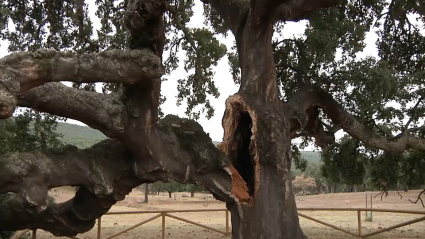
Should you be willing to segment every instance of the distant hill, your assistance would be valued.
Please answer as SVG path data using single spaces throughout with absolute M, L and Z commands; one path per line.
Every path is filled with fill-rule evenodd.
M 321 152 L 319 151 L 301 151 L 302 156 L 308 161 L 306 162 L 313 163 L 320 163 L 321 156 Z
M 62 141 L 67 144 L 75 145 L 79 148 L 87 148 L 98 142 L 108 138 L 99 131 L 86 126 L 82 126 L 73 124 L 58 122 L 57 132 L 63 135 Z

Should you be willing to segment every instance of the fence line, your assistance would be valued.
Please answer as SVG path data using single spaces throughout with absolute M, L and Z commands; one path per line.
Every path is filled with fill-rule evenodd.
M 116 233 L 115 234 L 105 238 L 106 239 L 111 239 L 122 234 L 140 226 L 156 219 L 160 217 L 162 218 L 162 234 L 161 238 L 164 239 L 166 238 L 165 228 L 165 218 L 167 217 L 171 218 L 191 224 L 200 227 L 225 235 L 229 235 L 229 211 L 226 209 L 196 209 L 192 210 L 165 210 L 143 211 L 127 211 L 109 212 L 104 215 L 111 215 L 134 214 L 158 214 L 152 217 L 137 224 L 131 227 Z M 197 212 L 225 212 L 226 224 L 225 222 L 226 227 L 226 231 L 221 231 L 217 229 L 195 222 L 186 219 L 170 214 L 171 213 L 194 213 Z M 97 237 L 99 239 L 101 238 L 101 216 L 98 220 Z
M 352 235 L 356 237 L 366 238 L 375 235 L 404 226 L 413 224 L 421 221 L 425 221 L 425 216 L 402 223 L 386 228 L 381 229 L 376 231 L 365 234 L 362 234 L 361 221 L 361 212 L 364 211 L 387 212 L 388 213 L 400 213 L 421 215 L 425 215 L 425 211 L 395 210 L 389 209 L 367 208 L 298 208 L 297 211 L 357 211 L 358 230 L 358 234 L 349 231 L 342 228 L 311 217 L 298 212 L 298 215 L 305 218 L 346 233 Z
M 364 238 L 379 234 L 391 230 L 419 222 L 425 221 L 425 216 L 425 211 L 395 210 L 389 209 L 367 208 L 297 208 L 299 216 L 343 232 L 352 236 Z M 105 216 L 110 215 L 135 214 L 157 214 L 152 217 L 105 238 L 106 239 L 111 239 L 161 217 L 162 219 L 162 239 L 166 239 L 165 226 L 165 218 L 167 217 L 182 221 L 200 227 L 225 235 L 230 235 L 229 224 L 229 211 L 226 209 L 196 209 L 194 210 L 166 210 L 144 211 L 125 211 L 109 212 L 103 215 Z M 361 215 L 361 211 L 370 211 L 392 213 L 399 213 L 420 215 L 424 215 L 423 217 L 415 219 L 386 228 L 375 231 L 370 233 L 362 234 Z M 340 227 L 306 215 L 298 211 L 353 211 L 357 212 L 357 221 L 358 223 L 357 234 Z M 173 213 L 184 213 L 207 212 L 221 212 L 219 211 L 225 212 L 226 227 L 226 231 L 221 231 L 217 229 L 195 222 L 170 214 Z M 102 221 L 100 216 L 97 223 L 97 239 L 101 239 L 101 229 Z M 36 239 L 36 230 L 32 230 L 32 238 Z M 71 238 L 81 239 L 77 237 L 73 237 Z

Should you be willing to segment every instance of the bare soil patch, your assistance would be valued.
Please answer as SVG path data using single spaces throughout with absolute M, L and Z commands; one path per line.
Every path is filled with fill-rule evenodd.
M 208 197 L 208 205 L 204 198 L 212 195 L 206 194 L 195 194 L 194 198 L 190 198 L 190 193 L 176 193 L 176 197 L 169 198 L 167 192 L 159 195 L 150 195 L 148 204 L 142 203 L 144 199 L 144 192 L 134 191 L 123 201 L 116 204 L 110 211 L 138 211 L 208 209 L 225 209 L 225 204 Z M 365 207 L 365 192 L 359 193 L 348 193 L 326 194 L 306 196 L 300 196 L 296 198 L 298 208 L 326 208 L 352 208 Z M 231 236 L 226 236 L 180 221 L 166 217 L 166 232 L 167 238 L 180 239 L 218 239 L 231 238 Z M 102 239 L 132 226 L 157 214 L 129 214 L 127 215 L 106 215 L 102 217 Z M 420 191 L 411 191 L 406 193 L 400 192 L 402 198 L 395 192 L 390 192 L 389 196 L 381 201 L 381 197 L 373 198 L 373 208 L 413 210 L 425 211 L 421 204 L 412 204 L 407 200 L 416 198 Z M 373 212 L 373 222 L 365 221 L 365 212 L 362 212 L 362 232 L 367 233 L 420 217 L 421 215 L 386 213 Z M 302 213 L 357 233 L 357 212 L 315 211 L 302 211 Z M 322 239 L 355 238 L 344 233 L 300 217 L 300 222 L 303 230 L 310 239 Z M 175 213 L 174 215 L 221 230 L 225 232 L 225 212 L 204 212 L 200 213 Z M 161 217 L 148 223 L 117 237 L 129 239 L 154 239 L 161 238 Z M 403 227 L 371 237 L 375 239 L 380 238 L 425 238 L 425 221 Z M 56 197 L 54 191 L 50 194 L 59 202 L 67 200 L 73 196 L 75 189 L 67 187 L 57 189 L 59 193 Z M 96 238 L 97 226 L 91 230 L 78 236 L 82 238 Z M 39 230 L 36 238 L 54 238 L 52 234 Z M 378 192 L 373 192 L 374 196 Z

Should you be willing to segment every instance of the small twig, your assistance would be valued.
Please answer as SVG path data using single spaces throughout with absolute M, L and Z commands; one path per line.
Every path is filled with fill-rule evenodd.
M 401 200 L 402 198 L 402 196 L 399 191 L 397 187 L 396 190 L 398 194 L 400 197 Z
M 421 201 L 422 206 L 425 207 L 424 203 L 421 197 L 423 193 L 424 194 L 425 193 L 425 189 L 422 191 L 421 192 L 418 196 L 416 200 L 417 201 L 413 201 L 409 199 L 410 202 L 416 204 L 417 204 L 418 201 Z
M 388 191 L 386 189 L 382 189 L 382 191 L 378 194 L 373 197 L 375 198 L 380 195 L 381 197 L 381 202 L 383 199 L 384 194 L 386 198 L 388 195 Z

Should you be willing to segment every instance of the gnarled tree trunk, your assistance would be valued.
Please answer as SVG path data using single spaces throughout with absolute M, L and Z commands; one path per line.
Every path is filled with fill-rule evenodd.
M 255 239 L 260 238 L 287 238 L 295 239 L 304 237 L 300 227 L 290 178 L 291 152 L 290 120 L 292 116 L 290 109 L 280 101 L 278 91 L 276 74 L 271 43 L 273 32 L 272 14 L 273 3 L 258 1 L 251 10 L 244 25 L 237 38 L 238 49 L 241 72 L 241 85 L 238 93 L 226 100 L 226 111 L 223 119 L 224 137 L 221 148 L 226 154 L 235 168 L 244 180 L 245 187 L 233 185 L 234 190 L 242 190 L 248 192 L 248 197 L 236 202 L 226 204 L 232 215 L 232 232 L 233 238 Z

